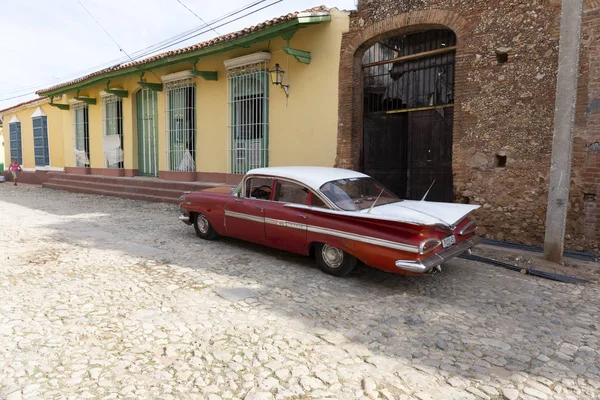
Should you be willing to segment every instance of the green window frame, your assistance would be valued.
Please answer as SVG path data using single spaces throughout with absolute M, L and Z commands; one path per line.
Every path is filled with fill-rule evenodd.
M 35 167 L 43 167 L 50 166 L 49 147 L 47 117 L 45 116 L 32 117 L 33 131 L 34 149 Z
M 74 136 L 73 144 L 74 148 L 75 166 L 79 167 L 90 167 L 90 154 L 89 131 L 89 110 L 87 104 L 80 102 L 82 103 L 75 103 L 70 107 L 73 110 Z
M 254 168 L 267 167 L 269 163 L 269 82 L 267 63 L 258 63 L 246 66 L 228 70 L 228 108 L 229 112 L 228 155 L 230 173 L 243 174 Z
M 124 168 L 123 158 L 124 156 L 123 147 L 123 107 L 121 98 L 114 95 L 102 96 L 103 135 L 103 143 L 105 163 L 108 168 Z
M 165 130 L 167 147 L 166 149 L 167 163 L 170 171 L 183 172 L 194 172 L 196 169 L 195 165 L 196 157 L 196 88 L 194 79 L 190 78 L 186 78 L 165 84 L 166 95 L 165 120 L 166 126 Z
M 10 148 L 10 158 L 9 163 L 16 158 L 19 165 L 23 165 L 22 147 L 21 122 L 13 122 L 9 124 Z

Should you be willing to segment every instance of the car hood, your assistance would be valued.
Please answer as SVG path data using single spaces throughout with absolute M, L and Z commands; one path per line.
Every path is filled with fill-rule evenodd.
M 433 202 L 403 200 L 405 201 L 378 206 L 377 205 L 371 210 L 370 215 L 397 220 L 409 223 L 432 225 L 441 223 L 448 226 L 453 226 L 469 214 L 480 207 L 479 205 L 473 205 Z M 362 214 L 367 214 L 368 210 L 361 210 Z

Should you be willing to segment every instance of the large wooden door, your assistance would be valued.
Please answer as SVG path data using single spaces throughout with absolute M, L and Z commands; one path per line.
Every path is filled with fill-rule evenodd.
M 452 153 L 453 107 L 448 107 L 443 109 L 409 112 L 409 166 L 408 189 L 407 198 L 412 199 L 421 199 L 433 183 L 433 186 L 426 199 L 431 201 L 453 202 Z
M 378 180 L 399 197 L 405 197 L 407 192 L 407 171 L 408 115 L 404 113 L 402 114 L 365 115 L 364 120 L 363 169 L 366 174 L 371 176 Z

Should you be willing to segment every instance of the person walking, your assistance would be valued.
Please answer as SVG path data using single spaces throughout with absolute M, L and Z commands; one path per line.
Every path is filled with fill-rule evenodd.
M 18 173 L 23 171 L 20 165 L 19 164 L 17 159 L 13 159 L 9 169 L 10 169 L 11 172 L 13 177 L 14 185 L 17 186 L 17 183 Z

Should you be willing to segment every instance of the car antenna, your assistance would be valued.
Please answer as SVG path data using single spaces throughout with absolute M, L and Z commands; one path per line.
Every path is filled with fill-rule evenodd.
M 435 178 L 427 191 L 421 200 L 421 201 L 425 201 L 426 198 L 428 194 L 434 185 L 436 181 L 436 180 Z
M 372 213 L 371 212 L 371 211 L 383 193 L 385 189 L 385 186 L 381 191 L 377 198 L 376 199 L 372 204 L 367 213 L 368 214 Z

